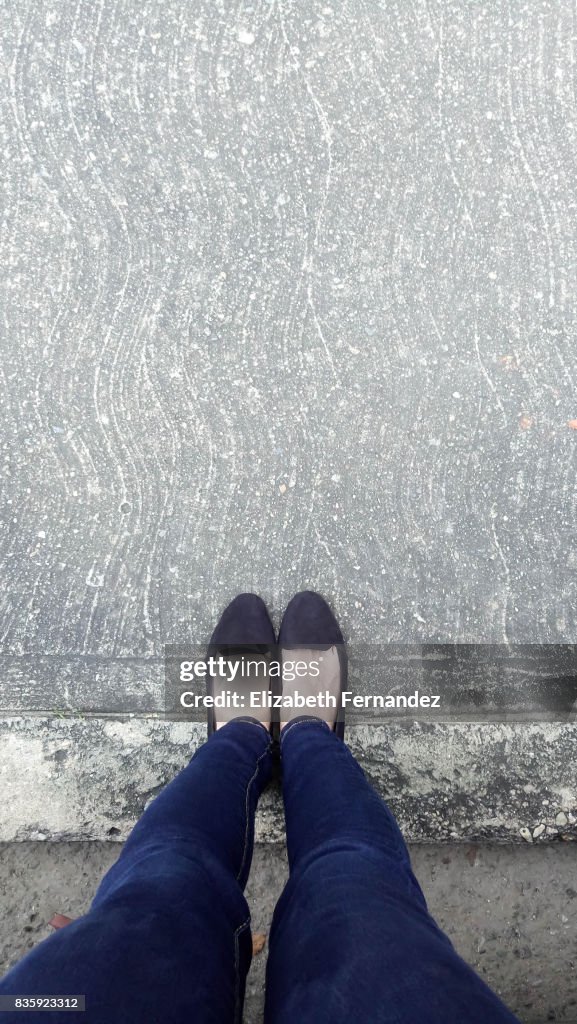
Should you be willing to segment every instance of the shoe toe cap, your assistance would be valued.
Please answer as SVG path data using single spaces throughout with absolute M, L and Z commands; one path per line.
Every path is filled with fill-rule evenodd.
M 287 607 L 283 618 L 279 635 L 279 641 L 282 645 L 301 646 L 313 645 L 326 646 L 345 643 L 338 623 L 328 604 L 318 593 L 311 591 L 304 591 L 295 595 Z
M 268 645 L 275 643 L 274 630 L 265 603 L 258 595 L 251 593 L 242 593 L 233 599 L 223 612 L 211 638 L 211 645 L 217 646 L 234 644 L 243 645 L 263 644 Z

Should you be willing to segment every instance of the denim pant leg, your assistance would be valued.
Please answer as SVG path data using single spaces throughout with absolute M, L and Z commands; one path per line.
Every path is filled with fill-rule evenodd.
M 517 1020 L 459 955 L 428 913 L 424 897 L 412 871 L 407 848 L 392 813 L 372 788 L 345 744 L 322 721 L 308 718 L 288 724 L 281 737 L 284 794 L 290 876 L 274 915 L 269 951 L 265 1021 L 270 1024 L 412 1024 L 512 1024 Z
M 243 894 L 252 855 L 255 804 L 271 773 L 270 737 L 256 720 L 235 720 L 216 732 L 196 753 L 189 764 L 148 807 L 130 835 L 119 858 L 102 881 L 89 912 L 36 947 L 0 981 L 0 994 L 86 994 L 86 1012 L 81 1015 L 83 1024 L 226 1024 L 241 1020 L 245 980 L 252 953 L 248 907 Z M 70 1024 L 70 1012 L 30 1011 L 25 1020 L 39 1024 Z M 22 1024 L 20 1012 L 1 1013 L 2 1024 Z

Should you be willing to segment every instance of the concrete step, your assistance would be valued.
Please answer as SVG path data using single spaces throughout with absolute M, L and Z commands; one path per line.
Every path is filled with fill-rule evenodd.
M 350 726 L 346 740 L 379 792 L 387 799 L 409 841 L 493 840 L 503 842 L 541 842 L 577 839 L 577 777 L 574 769 L 577 734 L 576 722 L 396 721 L 383 725 Z M 0 717 L 0 784 L 3 795 L 0 841 L 124 839 L 146 804 L 182 767 L 207 734 L 203 725 L 151 717 L 95 716 L 55 716 L 30 714 Z M 277 842 L 283 837 L 282 806 L 278 792 L 271 788 L 259 807 L 257 834 L 262 841 Z

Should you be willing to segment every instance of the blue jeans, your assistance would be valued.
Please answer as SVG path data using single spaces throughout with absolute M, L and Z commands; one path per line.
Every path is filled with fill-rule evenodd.
M 252 719 L 235 720 L 216 732 L 144 812 L 115 863 L 101 883 L 89 912 L 36 947 L 0 981 L 0 994 L 86 994 L 86 1012 L 79 1019 L 87 1024 L 227 1024 L 241 1021 L 245 981 L 251 958 L 250 914 L 243 892 L 251 864 L 256 803 L 272 772 L 271 743 L 264 727 Z M 428 913 L 423 895 L 411 869 L 407 848 L 391 812 L 370 785 L 345 744 L 318 719 L 302 718 L 286 726 L 281 741 L 290 878 L 275 910 L 269 945 L 265 1021 L 269 1024 L 510 1024 L 517 1020 L 462 959 Z M 70 1022 L 71 1013 L 55 1011 L 7 1012 L 0 1014 L 0 1024 Z

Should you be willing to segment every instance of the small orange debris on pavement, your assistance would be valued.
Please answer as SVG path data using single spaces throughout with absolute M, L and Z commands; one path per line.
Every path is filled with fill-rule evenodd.
M 252 947 L 253 955 L 258 955 L 263 949 L 265 945 L 266 939 L 266 935 L 262 933 L 255 933 L 252 937 Z

